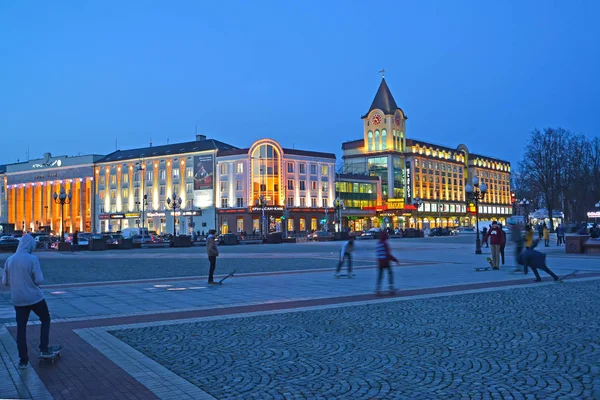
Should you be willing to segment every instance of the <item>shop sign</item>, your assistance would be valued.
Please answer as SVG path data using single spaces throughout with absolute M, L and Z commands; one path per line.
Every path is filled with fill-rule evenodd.
M 165 217 L 166 215 L 166 213 L 164 212 L 149 212 L 145 215 L 150 218 L 157 217 Z
M 99 217 L 100 220 L 108 220 L 110 219 L 110 215 L 108 214 L 100 214 Z
M 138 218 L 140 217 L 140 213 L 125 213 L 124 216 L 126 218 Z
M 284 208 L 283 206 L 255 206 L 250 209 L 254 212 L 255 211 L 278 211 L 283 212 Z
M 412 191 L 411 179 L 412 181 L 411 172 L 411 165 L 410 161 L 407 161 L 405 171 L 406 171 L 405 176 L 405 188 L 407 203 L 412 203 L 412 194 L 411 189 Z
M 387 208 L 390 209 L 403 209 L 405 204 L 404 199 L 402 198 L 391 198 L 387 200 Z
M 38 168 L 55 167 L 60 167 L 62 164 L 62 160 L 58 159 L 51 162 L 49 160 L 44 160 L 44 162 L 42 163 L 38 163 L 32 164 L 32 168 L 34 169 Z
M 587 217 L 590 218 L 600 218 L 600 212 L 587 212 Z
M 171 214 L 177 217 L 183 216 L 184 217 L 200 216 L 202 215 L 202 211 L 200 210 L 186 210 L 184 211 L 180 211 L 172 212 Z
M 125 214 L 119 213 L 115 214 L 110 214 L 110 219 L 123 219 L 125 218 Z

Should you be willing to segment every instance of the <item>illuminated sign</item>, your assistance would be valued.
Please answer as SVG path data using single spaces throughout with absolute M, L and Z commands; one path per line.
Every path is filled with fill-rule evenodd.
M 165 217 L 166 215 L 166 213 L 164 212 L 149 212 L 146 214 L 149 218 L 158 217 Z
M 411 166 L 410 161 L 406 161 L 405 178 L 405 187 L 407 203 L 412 203 L 412 195 L 411 174 Z
M 140 213 L 125 213 L 124 216 L 126 218 L 140 218 Z
M 45 158 L 43 163 L 38 163 L 32 164 L 32 168 L 34 169 L 38 168 L 55 167 L 60 167 L 62 164 L 62 160 L 58 159 L 51 162 L 50 163 L 49 156 Z
M 250 209 L 253 211 L 281 211 L 281 213 L 284 209 L 284 207 L 282 206 L 255 206 Z
M 118 214 L 110 214 L 110 219 L 123 219 L 125 218 L 125 214 L 120 214 L 120 213 Z
M 590 218 L 600 218 L 600 212 L 587 212 L 587 217 Z
M 404 199 L 398 198 L 391 198 L 387 200 L 387 208 L 390 209 L 403 209 L 405 204 Z
M 187 211 L 182 211 L 172 212 L 171 214 L 178 217 L 181 216 L 187 217 L 196 216 L 200 216 L 202 215 L 202 211 L 200 210 L 185 210 Z

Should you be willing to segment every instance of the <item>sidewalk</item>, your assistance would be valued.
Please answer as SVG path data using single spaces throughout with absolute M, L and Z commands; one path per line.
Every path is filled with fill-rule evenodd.
M 164 323 L 175 320 L 244 313 L 267 312 L 363 302 L 385 302 L 391 300 L 373 295 L 376 273 L 370 253 L 359 253 L 355 260 L 355 279 L 335 279 L 332 270 L 275 272 L 237 275 L 226 280 L 222 286 L 207 286 L 205 277 L 193 277 L 146 280 L 138 282 L 106 282 L 47 286 L 44 290 L 53 318 L 51 342 L 64 344 L 65 349 L 63 357 L 57 364 L 40 366 L 35 363 L 26 371 L 17 370 L 14 315 L 11 308 L 0 309 L 0 316 L 5 324 L 0 333 L 0 392 L 3 397 L 42 399 L 121 398 L 167 398 L 171 393 L 178 398 L 197 398 L 198 392 L 182 381 L 180 390 L 171 386 L 152 389 L 144 380 L 128 369 L 126 373 L 121 365 L 137 365 L 130 361 L 119 361 L 116 356 L 124 351 L 114 339 L 101 333 L 110 327 L 121 326 L 137 323 Z M 460 258 L 450 250 L 452 260 L 432 261 L 430 252 L 409 254 L 411 259 L 394 268 L 394 280 L 398 288 L 397 299 L 439 293 L 449 293 L 529 285 L 533 279 L 532 273 L 526 276 L 512 272 L 513 267 L 507 267 L 499 271 L 475 272 L 473 268 L 485 259 L 468 253 Z M 600 277 L 600 270 L 596 260 L 572 258 L 567 259 L 557 258 L 552 261 L 551 268 L 559 275 L 566 274 L 579 266 L 582 271 L 580 277 Z M 35 318 L 28 332 L 29 350 L 36 349 L 40 326 Z M 167 374 L 162 368 L 147 366 Z M 115 349 L 111 354 L 105 346 Z M 337 257 L 331 254 L 332 264 Z

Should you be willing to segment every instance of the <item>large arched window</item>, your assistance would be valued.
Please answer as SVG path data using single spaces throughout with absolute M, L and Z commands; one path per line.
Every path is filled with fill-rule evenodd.
M 375 133 L 375 151 L 381 150 L 380 149 L 380 134 L 379 130 L 376 130 Z
M 396 130 L 393 130 L 393 150 L 398 150 L 397 143 Z
M 372 151 L 373 149 L 373 135 L 372 131 L 369 131 L 368 134 L 368 151 Z
M 386 129 L 383 129 L 382 132 L 381 141 L 382 143 L 381 148 L 382 150 L 386 150 L 387 148 L 387 133 Z
M 267 205 L 280 205 L 281 201 L 280 197 L 281 181 L 280 171 L 281 155 L 277 147 L 269 143 L 264 143 L 257 146 L 252 153 L 252 205 L 260 204 L 260 197 L 262 196 Z

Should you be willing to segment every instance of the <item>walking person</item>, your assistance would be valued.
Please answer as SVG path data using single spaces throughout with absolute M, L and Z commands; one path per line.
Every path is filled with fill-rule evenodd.
M 206 249 L 210 266 L 208 280 L 208 284 L 218 284 L 214 280 L 214 274 L 216 266 L 216 260 L 219 254 L 216 241 L 216 230 L 212 229 L 208 232 L 206 247 Z
M 352 253 L 354 250 L 354 244 L 355 238 L 351 236 L 349 240 L 343 245 L 340 256 L 340 260 L 337 267 L 335 276 L 337 277 L 341 275 L 340 274 L 343 264 L 346 258 L 348 261 L 348 278 L 352 278 Z
M 539 240 L 543 239 L 543 232 L 545 224 L 540 223 L 537 228 L 538 230 L 538 234 Z
M 50 319 L 49 310 L 42 291 L 39 286 L 44 279 L 38 258 L 32 254 L 36 246 L 36 242 L 32 235 L 26 234 L 21 239 L 15 254 L 8 258 L 5 263 L 2 279 L 3 285 L 10 287 L 12 302 L 15 309 L 17 325 L 17 344 L 20 361 L 19 368 L 26 369 L 29 361 L 26 334 L 27 325 L 31 310 L 37 315 L 41 322 L 40 345 L 39 343 L 40 356 L 52 356 L 54 348 L 49 347 Z
M 543 230 L 543 235 L 544 243 L 545 247 L 549 247 L 549 231 L 546 225 L 544 223 Z
M 511 240 L 515 245 L 515 250 L 517 265 L 515 272 L 519 272 L 523 270 L 519 267 L 520 263 L 519 257 L 523 250 L 524 241 L 521 232 L 520 226 L 517 224 L 513 224 L 511 227 Z
M 484 239 L 487 241 L 489 239 L 491 246 L 493 265 L 493 269 L 497 270 L 499 269 L 500 261 L 499 254 L 500 256 L 500 248 L 504 241 L 504 236 L 502 230 L 499 226 L 496 221 L 493 221 L 489 231 Z
M 533 238 L 534 234 L 532 225 L 528 224 L 527 226 L 526 224 L 525 240 L 525 244 L 524 242 L 525 248 L 531 247 L 533 244 Z
M 487 239 L 487 235 L 488 231 L 487 227 L 484 227 L 482 231 L 483 241 L 482 245 L 483 244 L 485 244 L 489 249 L 489 245 Z
M 501 264 L 504 265 L 505 265 L 505 256 L 506 236 L 506 232 L 501 228 L 503 228 L 502 224 L 498 224 L 500 228 L 503 238 L 503 243 L 502 243 L 500 248 Z
M 383 231 L 380 234 L 380 238 L 377 244 L 376 248 L 376 252 L 378 263 L 378 275 L 376 287 L 376 293 L 379 294 L 381 293 L 381 285 L 383 277 L 383 273 L 386 268 L 388 270 L 389 284 L 389 291 L 394 293 L 395 289 L 393 283 L 393 274 L 391 266 L 389 261 L 394 261 L 398 266 L 399 264 L 398 260 L 391 254 L 389 247 L 387 232 Z
M 521 262 L 524 266 L 524 273 L 528 275 L 528 266 L 532 269 L 536 278 L 534 282 L 540 282 L 542 281 L 538 271 L 539 268 L 551 276 L 555 281 L 559 281 L 560 278 L 549 269 L 546 264 L 546 254 L 545 254 L 533 249 L 537 246 L 538 241 L 535 241 L 532 246 L 527 248 L 521 255 Z

